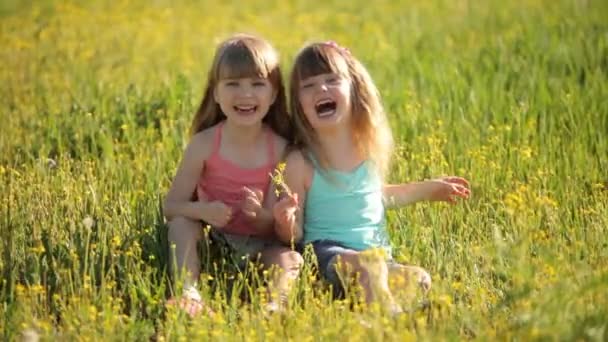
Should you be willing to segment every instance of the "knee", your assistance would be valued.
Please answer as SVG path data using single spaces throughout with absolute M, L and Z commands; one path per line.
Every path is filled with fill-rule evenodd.
M 291 268 L 295 268 L 300 269 L 302 266 L 304 262 L 302 255 L 296 251 L 290 250 L 291 251 L 287 252 L 285 257 L 289 266 L 291 266 Z
M 360 283 L 364 285 L 370 283 L 370 272 L 369 265 L 366 264 L 360 255 L 356 254 L 356 255 L 341 254 L 336 262 L 337 272 L 343 276 L 352 277 L 356 278 Z
M 432 283 L 430 274 L 424 269 L 420 267 L 416 266 L 410 266 L 413 270 L 415 275 L 415 279 L 420 288 L 426 291 L 430 290 L 431 286 Z
M 277 263 L 282 269 L 287 270 L 299 270 L 302 266 L 304 261 L 300 253 L 292 250 L 287 250 L 289 251 L 284 251 L 280 253 L 277 259 Z
M 425 291 L 426 291 L 430 290 L 431 286 L 432 283 L 430 274 L 425 270 L 421 268 L 420 267 L 420 271 L 418 281 L 419 286 Z
M 270 251 L 269 255 L 265 258 L 264 263 L 269 267 L 275 265 L 284 270 L 292 271 L 295 270 L 299 270 L 302 266 L 304 261 L 300 253 L 297 252 L 290 249 L 283 248 Z

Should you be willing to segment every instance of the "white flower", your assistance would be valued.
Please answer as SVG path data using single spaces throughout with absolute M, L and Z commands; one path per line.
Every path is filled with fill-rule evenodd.
M 95 226 L 95 221 L 89 216 L 88 216 L 84 218 L 82 222 L 84 226 L 88 229 L 90 229 Z

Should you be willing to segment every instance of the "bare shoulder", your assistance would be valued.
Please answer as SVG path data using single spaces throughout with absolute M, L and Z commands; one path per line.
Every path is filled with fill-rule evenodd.
M 298 149 L 296 150 L 290 151 L 285 160 L 286 165 L 285 170 L 287 177 L 292 178 L 298 179 L 303 181 L 305 186 L 308 188 L 311 183 L 314 171 L 313 167 L 308 159 L 304 157 L 303 152 Z
M 288 143 L 286 139 L 272 131 L 272 139 L 274 147 L 276 159 L 277 162 L 283 159 Z
M 205 161 L 209 157 L 212 151 L 213 146 L 213 142 L 217 125 L 212 127 L 211 127 L 197 133 L 192 136 L 186 150 L 186 156 L 192 159 Z
M 291 164 L 294 168 L 299 168 L 303 167 L 310 166 L 309 163 L 304 156 L 302 151 L 299 149 L 294 149 L 287 154 L 286 158 L 286 162 L 287 164 Z

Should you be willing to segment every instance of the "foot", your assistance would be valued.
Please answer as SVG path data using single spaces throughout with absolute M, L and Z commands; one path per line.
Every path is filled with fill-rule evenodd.
M 271 315 L 276 313 L 280 313 L 280 314 L 284 313 L 287 309 L 288 304 L 288 300 L 287 295 L 283 294 L 281 294 L 276 298 L 270 301 L 266 304 L 264 305 L 263 309 L 266 315 Z
M 397 317 L 404 313 L 402 306 L 394 302 L 388 305 L 387 311 L 391 317 Z
M 215 314 L 213 310 L 206 305 L 202 300 L 188 297 L 183 295 L 181 298 L 173 298 L 169 299 L 166 303 L 167 307 L 176 307 L 181 310 L 188 314 L 192 319 L 202 314 L 206 314 L 208 316 L 212 316 Z

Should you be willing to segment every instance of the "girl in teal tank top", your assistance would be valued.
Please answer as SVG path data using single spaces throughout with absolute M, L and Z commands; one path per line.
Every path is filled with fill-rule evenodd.
M 401 284 L 416 282 L 426 291 L 430 286 L 430 275 L 420 267 L 400 265 L 392 262 L 385 221 L 385 208 L 402 206 L 424 200 L 453 202 L 458 197 L 465 198 L 469 196 L 468 181 L 459 177 L 447 177 L 428 181 L 394 185 L 384 184 L 383 179 L 387 169 L 392 147 L 392 137 L 376 87 L 364 66 L 346 49 L 333 42 L 308 44 L 297 56 L 292 70 L 290 83 L 291 111 L 294 118 L 300 149 L 290 153 L 287 158 L 281 187 L 283 194 L 273 208 L 276 235 L 285 243 L 300 243 L 312 245 L 321 275 L 340 290 L 344 290 L 343 281 L 357 280 L 364 291 L 367 303 L 378 301 L 393 313 L 401 312 L 400 304 L 393 297 L 394 289 L 389 288 L 389 277 L 403 277 Z
M 352 172 L 326 171 L 328 175 L 324 176 L 322 170 L 315 166 L 311 185 L 308 191 L 305 204 L 304 231 L 304 243 L 309 243 L 319 240 L 333 240 L 355 250 L 365 250 L 371 248 L 384 248 L 390 253 L 390 248 L 385 227 L 385 213 L 382 201 L 382 181 L 374 172 L 370 163 L 366 161 L 357 166 Z

